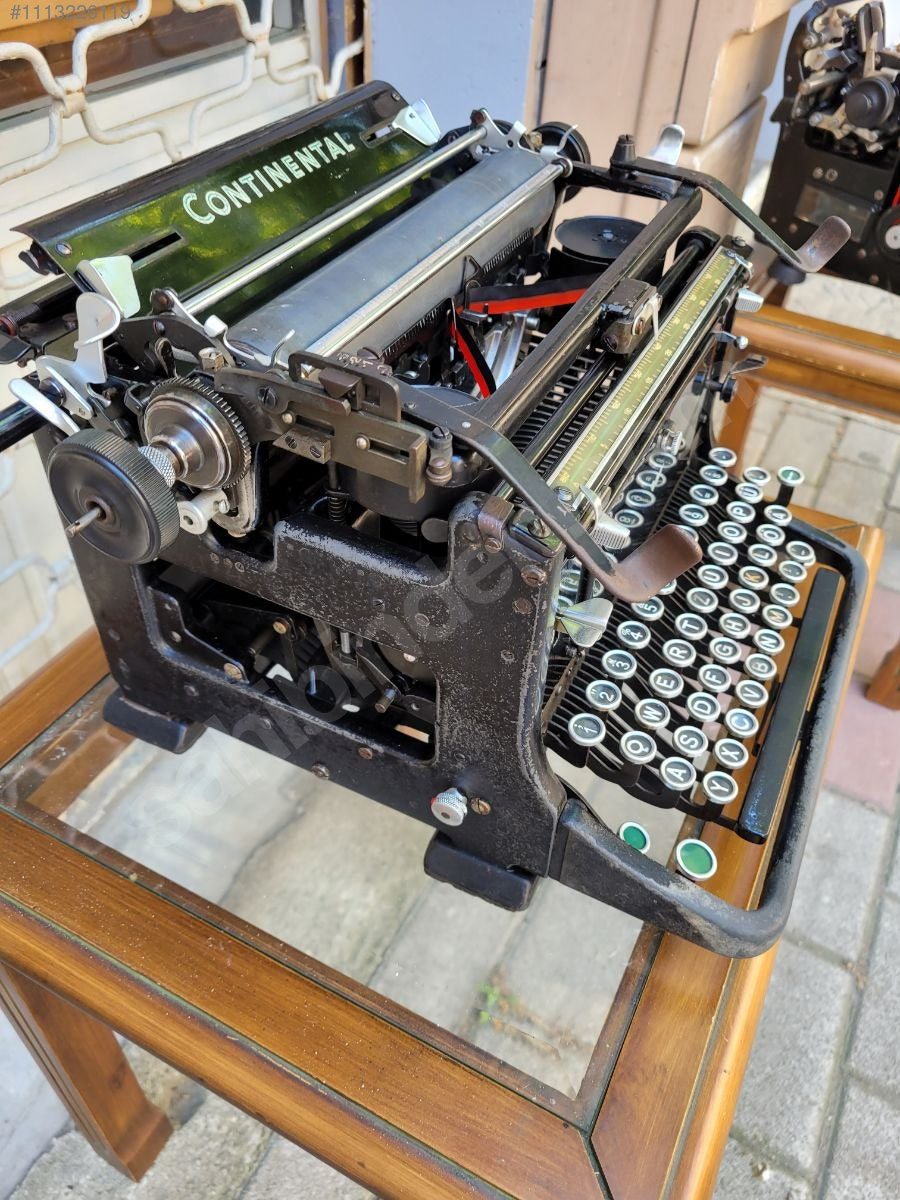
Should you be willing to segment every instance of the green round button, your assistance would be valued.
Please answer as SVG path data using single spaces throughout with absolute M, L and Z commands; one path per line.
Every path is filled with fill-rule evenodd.
M 642 853 L 647 853 L 650 845 L 650 838 L 646 828 L 635 822 L 624 822 L 618 830 L 618 836 L 628 845 Z
M 704 842 L 698 839 L 684 839 L 676 847 L 675 855 L 677 868 L 686 877 L 695 881 L 702 881 L 708 879 L 714 875 L 717 868 L 716 856 L 710 847 Z

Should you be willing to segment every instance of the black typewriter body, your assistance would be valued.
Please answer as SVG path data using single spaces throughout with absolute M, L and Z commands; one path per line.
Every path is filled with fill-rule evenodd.
M 830 269 L 843 277 L 875 285 L 890 292 L 900 292 L 900 48 L 886 45 L 884 4 L 880 0 L 850 7 L 818 0 L 802 17 L 789 43 L 784 72 L 784 93 L 771 118 L 782 127 L 760 215 L 785 236 L 804 237 L 827 215 L 838 215 L 847 222 L 852 236 L 831 261 Z M 786 284 L 799 283 L 803 275 L 776 261 L 772 274 Z
M 6 440 L 34 430 L 118 688 L 105 710 L 110 722 L 177 753 L 212 726 L 433 826 L 428 873 L 508 908 L 524 908 L 538 879 L 549 876 L 724 955 L 754 955 L 773 943 L 786 919 L 865 586 L 862 560 L 840 542 L 795 520 L 787 506 L 799 472 L 734 474 L 735 455 L 714 443 L 714 425 L 741 372 L 757 365 L 730 330 L 735 307 L 753 308 L 747 243 L 693 226 L 703 188 L 719 198 L 792 264 L 815 270 L 847 236 L 833 220 L 795 253 L 717 182 L 674 165 L 669 131 L 655 157 L 639 158 L 630 137 L 620 138 L 607 167 L 591 166 L 586 146 L 563 124 L 530 132 L 476 110 L 470 126 L 440 137 L 424 105 L 409 105 L 387 84 L 369 84 L 306 114 L 29 226 L 31 265 L 54 276 L 42 290 L 1 314 L 4 357 L 34 364 L 3 421 Z M 710 824 L 773 848 L 757 909 L 741 910 L 715 896 L 715 858 L 701 836 Z M 550 751 L 623 787 L 635 798 L 635 821 L 610 830 L 556 770 Z M 641 804 L 680 809 L 696 822 L 668 868 L 643 854 Z M 660 210 L 646 226 L 602 216 L 607 190 L 654 197 Z M 565 223 L 558 208 L 574 188 L 595 188 L 598 216 Z

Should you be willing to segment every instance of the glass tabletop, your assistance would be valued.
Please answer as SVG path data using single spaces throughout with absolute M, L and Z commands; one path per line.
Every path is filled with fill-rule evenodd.
M 85 852 L 102 855 L 105 847 L 144 867 L 269 934 L 536 1080 L 541 1089 L 576 1098 L 632 955 L 642 923 L 549 880 L 542 881 L 528 910 L 512 914 L 427 877 L 421 863 L 433 829 L 216 731 L 208 729 L 190 751 L 176 756 L 113 732 L 98 716 L 104 688 L 59 723 L 44 742 L 23 753 L 0 774 L 0 804 L 27 814 L 34 803 L 60 817 L 64 830 L 88 835 L 98 843 L 78 842 Z M 634 814 L 635 804 L 617 788 L 556 759 L 554 765 L 613 829 Z M 666 861 L 683 820 L 677 812 L 641 806 L 654 857 Z M 93 739 L 102 768 L 63 771 Z

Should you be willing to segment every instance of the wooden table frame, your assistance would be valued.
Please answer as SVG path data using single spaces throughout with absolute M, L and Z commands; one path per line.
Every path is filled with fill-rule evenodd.
M 0 806 L 0 1000 L 82 1129 L 99 1151 L 135 1179 L 147 1168 L 168 1134 L 168 1122 L 143 1097 L 109 1029 L 116 1030 L 389 1200 L 457 1200 L 461 1197 L 579 1200 L 606 1195 L 618 1200 L 698 1200 L 711 1194 L 776 949 L 752 960 L 732 961 L 646 927 L 639 938 L 577 1097 L 566 1097 L 65 825 L 59 818 L 85 781 L 115 757 L 127 740 L 107 728 L 97 714 L 108 682 L 97 636 L 89 633 L 0 706 L 0 763 L 16 759 L 17 795 Z M 706 831 L 721 862 L 714 889 L 734 903 L 751 904 L 758 893 L 768 854 L 716 828 Z M 812 519 L 856 545 L 873 568 L 880 554 L 880 532 L 819 515 Z

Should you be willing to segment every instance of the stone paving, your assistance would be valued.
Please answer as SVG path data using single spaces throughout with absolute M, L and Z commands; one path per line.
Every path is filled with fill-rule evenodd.
M 217 734 L 199 742 L 214 787 L 185 786 L 179 761 L 133 745 L 117 768 L 95 782 L 69 817 L 73 822 L 238 913 L 567 1092 L 575 1090 L 638 928 L 636 922 L 554 885 L 544 885 L 528 914 L 505 914 L 424 878 L 419 865 L 429 830 L 340 789 L 298 774 Z M 867 702 L 864 685 L 900 631 L 900 429 L 770 391 L 762 397 L 750 435 L 750 458 L 770 467 L 793 461 L 808 471 L 803 502 L 885 526 L 890 538 L 857 666 L 811 835 L 789 928 L 782 943 L 715 1194 L 717 1200 L 896 1200 L 900 1193 L 900 876 L 896 799 L 900 762 L 900 717 Z M 19 1110 L 0 1112 L 0 1195 L 18 1200 L 362 1200 L 368 1193 L 135 1047 L 127 1050 L 149 1094 L 171 1114 L 177 1130 L 148 1176 L 137 1186 L 124 1181 L 65 1126 L 64 1114 L 29 1062 L 0 1032 L 0 1103 L 13 1096 Z M 672 813 L 652 811 L 650 827 L 657 853 L 664 857 L 678 827 Z M 624 806 L 620 796 L 599 793 L 595 783 L 590 798 L 611 824 Z M 890 299 L 874 292 L 872 327 L 887 319 Z M 571 930 L 579 928 L 579 955 L 571 954 Z M 809 300 L 819 312 L 834 296 Z

